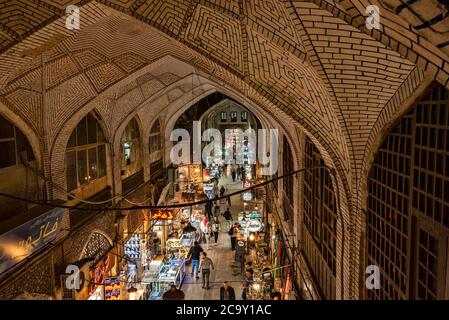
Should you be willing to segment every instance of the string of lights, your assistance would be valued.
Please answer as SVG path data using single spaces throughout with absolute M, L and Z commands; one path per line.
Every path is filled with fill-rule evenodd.
M 223 196 L 219 196 L 212 199 L 208 199 L 185 203 L 162 205 L 147 205 L 123 207 L 112 207 L 90 208 L 83 208 L 71 205 L 56 204 L 46 201 L 28 199 L 6 193 L 0 192 L 0 196 L 9 198 L 29 203 L 52 207 L 55 207 L 67 209 L 74 209 L 82 211 L 132 211 L 146 209 L 163 209 L 180 208 L 190 206 L 195 206 L 205 204 L 210 201 L 218 201 L 232 196 L 241 194 L 261 187 L 287 177 L 301 173 L 307 170 L 321 169 L 322 168 L 329 169 L 326 165 L 316 166 L 301 169 L 287 173 L 283 175 L 263 182 L 231 193 Z

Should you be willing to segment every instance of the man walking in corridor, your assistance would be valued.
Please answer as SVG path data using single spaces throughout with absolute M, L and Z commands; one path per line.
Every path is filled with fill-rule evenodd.
M 214 266 L 212 260 L 208 257 L 206 252 L 202 252 L 203 257 L 201 261 L 199 269 L 202 274 L 202 288 L 205 289 L 210 289 L 209 285 L 210 271 L 211 267 L 214 271 Z
M 231 249 L 234 250 L 235 250 L 236 244 L 236 240 L 239 233 L 239 224 L 237 223 L 235 223 L 233 227 L 230 229 L 228 233 L 230 237 L 231 241 Z
M 191 275 L 193 276 L 195 272 L 195 276 L 197 279 L 199 278 L 198 273 L 199 269 L 199 265 L 200 255 L 203 250 L 201 246 L 199 245 L 198 241 L 195 241 L 193 246 L 190 249 L 188 256 L 189 257 L 191 258 L 191 262 L 192 266 Z
M 228 232 L 232 227 L 232 223 L 233 217 L 232 219 L 232 214 L 229 207 L 228 206 L 226 210 L 223 214 L 224 217 L 227 223 L 227 227 L 226 225 Z

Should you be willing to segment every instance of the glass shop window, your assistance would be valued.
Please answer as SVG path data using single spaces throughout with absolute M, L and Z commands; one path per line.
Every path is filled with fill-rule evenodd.
M 140 135 L 137 121 L 134 117 L 127 125 L 123 134 L 122 140 L 123 154 L 124 164 L 125 166 L 130 165 L 136 161 L 140 156 Z

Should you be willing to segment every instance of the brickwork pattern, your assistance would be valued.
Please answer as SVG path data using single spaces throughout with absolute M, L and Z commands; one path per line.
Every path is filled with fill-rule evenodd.
M 0 291 L 0 300 L 10 300 L 24 292 L 44 294 L 50 296 L 54 296 L 53 275 L 53 270 L 52 257 L 48 255 L 46 258 L 36 263 L 24 272 L 22 272 L 6 284 Z
M 309 135 L 320 151 L 326 164 L 337 169 L 338 177 L 334 184 L 340 186 L 345 232 L 344 279 L 337 280 L 345 285 L 345 298 L 357 298 L 360 240 L 363 220 L 357 215 L 361 208 L 363 183 L 370 165 L 367 159 L 376 147 L 376 142 L 385 125 L 391 122 L 410 94 L 427 79 L 435 79 L 448 86 L 449 65 L 445 47 L 437 47 L 440 39 L 427 30 L 415 31 L 416 21 L 404 11 L 399 17 L 390 10 L 396 1 L 376 1 L 385 10 L 381 30 L 368 31 L 365 27 L 365 0 L 315 0 L 311 1 L 239 0 L 228 1 L 184 0 L 115 0 L 83 1 L 81 9 L 81 30 L 75 32 L 65 29 L 64 6 L 80 1 L 64 0 L 7 0 L 0 3 L 0 101 L 30 127 L 39 139 L 45 173 L 59 184 L 65 185 L 63 160 L 67 140 L 79 120 L 92 110 L 97 110 L 109 142 L 113 143 L 114 153 L 119 151 L 118 143 L 125 122 L 137 115 L 141 121 L 142 141 L 146 145 L 147 133 L 156 114 L 162 115 L 165 107 L 173 107 L 165 119 L 170 118 L 182 104 L 216 86 L 257 108 L 269 118 L 281 124 L 288 133 L 298 128 Z M 188 75 L 193 73 L 202 75 L 204 83 L 195 83 Z M 444 34 L 446 25 L 439 25 L 430 31 Z M 431 16 L 426 10 L 423 20 Z M 300 156 L 299 148 L 293 151 Z M 180 68 L 182 62 L 189 66 Z

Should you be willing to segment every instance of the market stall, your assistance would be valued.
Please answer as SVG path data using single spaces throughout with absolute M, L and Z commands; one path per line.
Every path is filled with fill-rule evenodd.
M 199 230 L 199 224 L 204 215 L 200 207 L 186 207 L 172 209 L 154 211 L 152 215 L 152 220 L 158 220 L 154 224 L 153 230 L 162 241 L 163 247 L 159 256 L 153 259 L 148 268 L 143 274 L 142 282 L 146 284 L 148 293 L 147 299 L 152 300 L 157 300 L 162 299 L 163 293 L 169 289 L 172 282 L 179 288 L 184 278 L 186 261 L 189 251 L 197 237 L 197 230 Z
M 182 165 L 178 166 L 177 171 L 177 183 L 178 181 L 177 196 L 178 200 L 194 201 L 196 194 L 202 192 L 203 184 L 203 172 L 201 164 L 191 164 L 187 165 Z
M 152 290 L 149 295 L 149 300 L 161 300 L 163 295 L 170 287 L 173 282 L 179 290 L 184 279 L 185 275 L 185 260 L 173 258 L 174 259 L 168 259 L 164 261 L 157 273 L 157 278 L 152 284 Z

